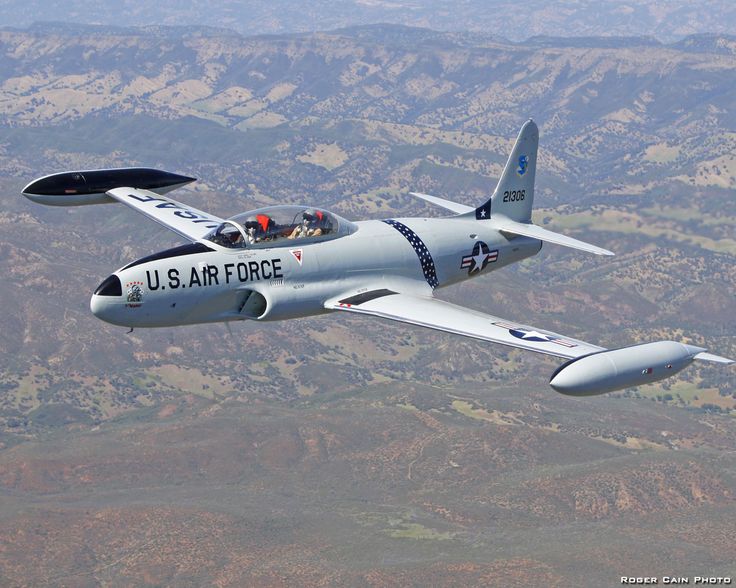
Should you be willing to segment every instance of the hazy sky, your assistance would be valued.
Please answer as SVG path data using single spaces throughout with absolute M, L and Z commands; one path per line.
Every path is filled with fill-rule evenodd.
M 58 21 L 108 25 L 203 25 L 233 29 L 244 34 L 285 33 L 332 29 L 341 27 L 382 22 L 426 27 L 439 30 L 469 30 L 507 37 L 512 40 L 522 40 L 535 35 L 570 36 L 627 35 L 653 35 L 666 43 L 694 33 L 736 33 L 736 4 L 731 0 L 712 0 L 694 3 L 689 0 L 638 0 L 616 1 L 578 0 L 528 0 L 522 4 L 508 0 L 315 0 L 306 3 L 296 0 L 253 0 L 246 2 L 231 0 L 163 0 L 153 3 L 142 0 L 124 0 L 120 2 L 85 0 L 5 0 L 0 7 L 0 23 L 5 26 L 26 27 L 37 21 Z

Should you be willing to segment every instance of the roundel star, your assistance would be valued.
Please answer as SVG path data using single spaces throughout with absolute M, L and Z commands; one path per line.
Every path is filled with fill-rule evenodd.
M 469 273 L 474 273 L 485 269 L 489 259 L 488 253 L 483 251 L 479 246 L 477 254 L 472 256 L 472 266 Z
M 546 341 L 553 341 L 553 337 L 540 332 L 534 330 L 516 329 L 510 329 L 509 332 L 514 336 L 521 339 L 532 341 L 537 341 L 541 342 Z

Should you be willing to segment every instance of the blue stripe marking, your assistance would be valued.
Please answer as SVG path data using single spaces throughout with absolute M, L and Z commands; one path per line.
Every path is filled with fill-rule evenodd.
M 397 230 L 406 238 L 414 250 L 420 262 L 425 279 L 433 290 L 439 286 L 434 262 L 430 252 L 419 236 L 407 226 L 393 219 L 390 219 L 382 221 Z

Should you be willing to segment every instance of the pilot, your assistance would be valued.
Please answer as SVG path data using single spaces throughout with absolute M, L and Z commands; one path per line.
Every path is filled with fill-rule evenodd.
M 247 218 L 244 224 L 248 241 L 251 244 L 266 240 L 269 240 L 273 237 L 269 234 L 269 229 L 273 228 L 274 222 L 269 216 L 260 214 Z
M 242 234 L 238 231 L 233 231 L 228 235 L 230 240 L 230 247 L 238 248 L 242 248 L 244 245 L 244 240 Z
M 223 247 L 232 248 L 244 247 L 242 234 L 233 226 L 226 224 L 221 224 L 216 230 L 212 238 L 212 241 Z
M 293 239 L 307 237 L 319 236 L 329 232 L 330 223 L 326 216 L 322 211 L 311 209 L 306 209 L 302 215 L 302 223 L 296 227 L 294 229 L 288 238 Z

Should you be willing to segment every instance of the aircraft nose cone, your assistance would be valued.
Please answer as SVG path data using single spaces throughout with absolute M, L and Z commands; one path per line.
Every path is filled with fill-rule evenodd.
M 90 300 L 90 311 L 97 317 L 108 322 L 111 322 L 110 312 L 115 303 L 118 302 L 122 294 L 122 285 L 118 276 L 113 274 L 103 281 L 94 292 Z
M 103 297 L 93 294 L 90 300 L 90 310 L 96 317 L 104 320 L 104 312 L 107 305 L 104 303 L 106 302 Z

